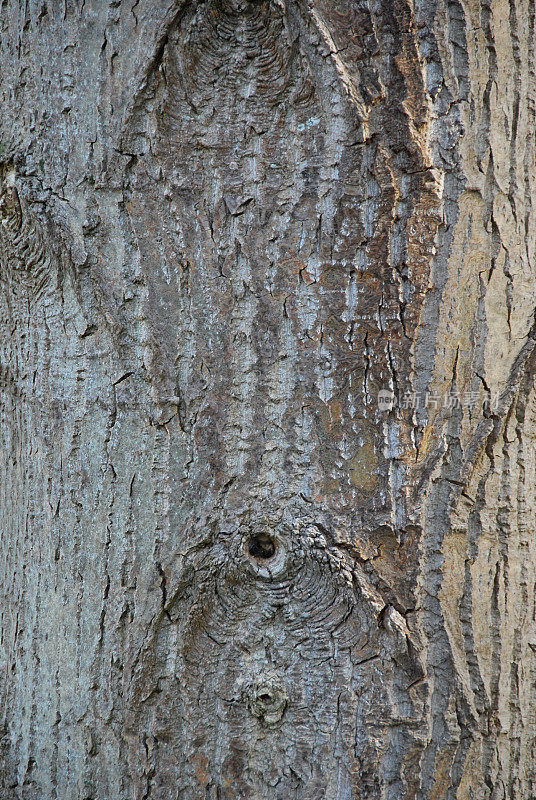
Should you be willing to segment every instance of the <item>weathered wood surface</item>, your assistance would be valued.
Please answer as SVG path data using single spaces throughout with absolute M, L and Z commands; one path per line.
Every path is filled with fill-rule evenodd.
M 0 373 L 1 798 L 32 800 L 353 800 L 530 800 L 536 796 L 535 736 L 536 398 L 533 388 L 536 298 L 534 1 L 213 0 L 5 1 L 1 6 Z M 390 411 L 377 405 L 382 388 L 398 400 Z

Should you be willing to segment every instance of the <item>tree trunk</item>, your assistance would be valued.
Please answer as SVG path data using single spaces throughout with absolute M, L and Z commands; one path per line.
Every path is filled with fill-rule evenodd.
M 0 674 L 1 799 L 10 800 L 453 800 L 532 800 L 536 795 L 536 391 L 535 147 L 535 0 L 81 0 L 4 0 L 1 7 L 0 368 L 1 613 Z

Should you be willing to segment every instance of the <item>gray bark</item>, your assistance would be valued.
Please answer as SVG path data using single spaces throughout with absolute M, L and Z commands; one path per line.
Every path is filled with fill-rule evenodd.
M 536 395 L 533 388 L 536 296 L 534 0 L 195 0 L 3 0 L 0 11 L 0 160 L 0 514 L 0 785 L 4 800 L 362 800 L 529 800 L 535 796 Z M 378 404 L 381 389 L 393 393 L 393 405 Z

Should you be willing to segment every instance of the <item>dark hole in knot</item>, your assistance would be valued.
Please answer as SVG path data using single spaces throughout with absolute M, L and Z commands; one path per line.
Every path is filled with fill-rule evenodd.
M 270 703 L 273 699 L 271 695 L 267 693 L 262 693 L 264 694 L 259 695 L 258 700 L 266 704 Z
M 257 534 L 250 539 L 248 549 L 249 554 L 255 559 L 264 560 L 270 559 L 274 556 L 276 549 L 275 541 L 267 534 L 261 533 L 262 534 Z

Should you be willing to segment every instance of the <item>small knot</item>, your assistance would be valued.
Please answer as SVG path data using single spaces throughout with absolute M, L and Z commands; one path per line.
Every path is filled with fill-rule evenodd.
M 266 561 L 274 557 L 276 550 L 276 544 L 270 535 L 262 532 L 251 537 L 248 544 L 248 553 L 254 558 L 260 561 Z
M 270 727 L 278 724 L 282 718 L 288 703 L 287 694 L 280 680 L 277 676 L 266 676 L 261 678 L 248 690 L 247 697 L 248 705 L 252 714 L 266 725 Z

